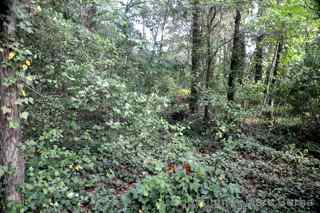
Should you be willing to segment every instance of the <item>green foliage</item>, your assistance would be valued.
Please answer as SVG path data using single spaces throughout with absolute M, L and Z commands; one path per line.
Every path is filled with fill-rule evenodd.
M 238 137 L 240 134 L 240 127 L 242 120 L 251 114 L 250 110 L 245 111 L 241 105 L 237 103 L 229 103 L 226 99 L 226 95 L 214 94 L 210 94 L 209 97 L 209 102 L 214 112 L 215 112 L 214 117 L 214 124 L 212 128 L 209 132 L 211 132 L 211 136 L 212 136 L 217 140 L 225 139 L 233 136 Z M 241 95 L 239 98 L 240 99 Z
M 124 198 L 125 210 L 127 212 L 196 212 L 221 210 L 219 204 L 224 203 L 224 210 L 234 211 L 233 201 L 239 198 L 240 190 L 239 186 L 235 184 L 225 184 L 222 175 L 219 180 L 203 167 L 192 165 L 192 173 L 189 174 L 182 170 L 172 174 L 162 174 L 144 179 L 136 188 L 128 193 Z
M 257 83 L 251 82 L 246 82 L 239 91 L 238 94 L 238 98 L 239 102 L 246 104 L 256 105 L 263 104 L 264 98 L 265 85 L 262 84 L 262 82 Z
M 304 61 L 292 68 L 296 72 L 290 77 L 290 81 L 288 81 L 280 91 L 287 97 L 286 99 L 293 107 L 294 112 L 302 114 L 309 116 L 313 116 L 319 112 L 320 83 L 320 79 L 319 70 L 320 70 L 319 55 L 320 47 L 318 39 L 312 43 L 308 45 L 307 52 L 306 56 Z
M 44 1 L 32 20 L 20 13 L 19 37 L 25 46 L 15 44 L 5 65 L 17 70 L 17 76 L 0 81 L 5 85 L 23 82 L 26 87 L 21 93 L 19 101 L 24 104 L 20 117 L 25 120 L 22 125 L 14 121 L 10 123 L 12 128 L 22 128 L 26 163 L 26 182 L 20 189 L 24 197 L 23 206 L 13 205 L 14 211 L 35 212 L 238 212 L 246 211 L 261 212 L 311 211 L 317 209 L 316 204 L 319 200 L 319 161 L 311 156 L 314 149 L 304 150 L 309 144 L 299 144 L 299 131 L 291 127 L 292 123 L 302 123 L 299 117 L 289 118 L 289 109 L 309 117 L 319 114 L 319 60 L 319 42 L 315 40 L 317 23 L 302 0 L 294 0 L 277 4 L 274 0 L 266 1 L 263 5 L 265 12 L 254 24 L 265 33 L 264 70 L 269 69 L 274 47 L 281 33 L 286 42 L 276 86 L 271 91 L 277 106 L 273 108 L 276 115 L 271 122 L 260 111 L 264 106 L 266 84 L 251 82 L 252 74 L 243 69 L 243 80 L 237 91 L 235 102 L 228 102 L 226 96 L 226 77 L 229 67 L 228 44 L 216 53 L 213 76 L 208 91 L 204 91 L 201 83 L 200 112 L 189 116 L 188 107 L 190 74 L 189 55 L 189 1 L 131 1 L 123 2 L 91 1 Z M 218 15 L 225 18 L 213 33 L 214 39 L 225 41 L 229 34 L 235 1 L 207 1 L 218 5 Z M 83 13 L 96 5 L 96 14 L 92 18 L 96 25 L 94 30 L 86 28 Z M 186 113 L 186 119 L 176 124 L 170 124 L 165 114 L 179 111 Z M 314 204 L 306 207 L 281 205 L 276 201 L 300 199 Z M 142 35 L 136 27 L 142 21 L 150 35 Z M 203 121 L 203 107 L 209 105 L 210 121 Z M 8 168 L 0 166 L 0 179 L 11 172 Z M 165 34 L 160 55 L 160 33 L 163 22 Z M 168 172 L 168 165 L 171 161 L 178 167 L 176 172 Z M 204 71 L 207 58 L 203 55 L 200 69 Z M 182 162 L 190 162 L 191 172 L 182 166 Z M 242 10 L 245 17 L 249 5 L 244 4 Z M 274 204 L 260 204 L 271 200 Z M 275 132 L 276 123 L 281 130 Z M 2 107 L 4 113 L 11 109 Z M 1 181 L 0 194 L 4 189 Z

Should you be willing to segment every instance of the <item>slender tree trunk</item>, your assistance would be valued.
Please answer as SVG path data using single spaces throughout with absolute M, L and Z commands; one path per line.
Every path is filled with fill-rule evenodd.
M 199 89 L 200 79 L 200 69 L 201 45 L 200 16 L 200 5 L 199 0 L 192 0 L 193 8 L 192 39 L 192 72 L 191 76 L 192 80 L 191 85 L 190 109 L 191 113 L 196 113 L 198 110 Z
M 159 55 L 161 58 L 162 54 L 163 48 L 164 35 L 165 27 L 167 22 L 169 10 L 169 3 L 171 2 L 167 1 L 166 9 L 165 12 L 162 25 L 161 26 L 161 35 L 159 47 Z
M 258 32 L 258 36 L 256 39 L 256 46 L 254 60 L 254 79 L 255 83 L 257 83 L 262 80 L 263 70 L 263 41 L 265 36 L 262 27 Z M 255 16 L 256 19 L 258 19 L 262 17 L 264 10 L 264 8 L 263 1 L 255 1 L 255 5 L 257 8 L 257 13 Z
M 276 84 L 279 68 L 280 63 L 281 59 L 281 57 L 283 49 L 283 39 L 281 38 L 278 42 L 277 47 L 277 51 L 274 64 L 272 77 L 271 80 L 270 85 L 270 89 L 273 90 Z M 273 101 L 272 94 L 271 95 L 269 90 L 268 98 L 268 102 L 267 100 L 268 105 L 272 106 Z
M 235 25 L 234 33 L 233 46 L 231 60 L 230 72 L 228 82 L 228 93 L 227 95 L 228 101 L 234 101 L 234 99 L 236 88 L 236 80 L 241 64 L 240 57 L 241 53 L 240 49 L 241 49 L 240 27 L 241 19 L 241 14 L 239 9 L 236 10 Z
M 265 91 L 265 93 L 267 96 L 269 91 L 271 78 L 272 77 L 271 75 L 274 68 L 275 62 L 277 57 L 278 49 L 278 45 L 276 45 L 275 48 L 271 64 L 268 68 L 266 74 L 265 84 L 267 88 Z
M 230 66 L 230 62 L 229 61 L 230 57 L 228 53 L 229 53 L 229 47 L 230 49 L 229 45 L 230 46 L 229 44 L 225 45 L 224 44 L 223 51 L 223 66 L 224 76 L 226 77 L 228 75 Z M 225 37 L 223 42 L 225 43 L 226 42 L 226 38 Z
M 5 182 L 4 197 L 7 202 L 22 202 L 22 197 L 16 188 L 24 182 L 24 176 L 25 164 L 22 152 L 20 148 L 21 144 L 21 131 L 19 127 L 11 124 L 14 123 L 19 125 L 19 111 L 17 103 L 19 92 L 18 84 L 14 83 L 9 85 L 5 84 L 5 79 L 16 75 L 14 70 L 4 67 L 0 67 L 0 119 L 0 136 L 1 140 L 0 147 L 0 158 L 1 164 L 13 169 L 13 173 L 5 177 Z M 4 50 L 1 54 L 1 62 L 7 61 L 9 54 L 11 51 L 8 44 L 12 43 L 15 37 L 16 21 L 15 15 L 16 5 L 16 1 L 14 0 L 6 1 L 8 12 L 5 14 L 6 18 L 1 20 L 1 46 Z
M 145 24 L 146 26 L 145 22 L 145 18 L 143 15 L 142 20 L 142 34 L 143 40 L 146 40 L 146 32 L 145 27 L 146 29 Z
M 263 44 L 262 44 L 264 37 L 263 35 L 259 35 L 256 41 L 256 47 L 255 64 L 255 74 L 254 78 L 255 82 L 256 83 L 262 80 L 263 66 Z
M 216 16 L 217 11 L 216 7 L 211 7 L 207 18 L 207 34 L 206 38 L 207 48 L 207 67 L 205 81 L 205 88 L 207 93 L 209 90 L 209 84 L 212 77 L 212 71 L 213 57 L 211 41 L 211 36 L 213 28 L 213 22 Z M 208 102 L 205 106 L 204 113 L 204 121 L 208 122 L 209 120 L 209 104 Z
M 238 81 L 240 85 L 243 85 L 243 81 L 245 68 L 246 64 L 246 48 L 245 35 L 242 33 L 240 33 L 240 49 L 238 50 L 239 52 L 239 62 L 237 75 Z
M 82 10 L 81 15 L 83 25 L 90 31 L 92 32 L 95 31 L 95 25 L 94 16 L 96 15 L 97 11 L 97 7 L 95 3 L 88 4 L 90 5 L 85 4 L 81 10 Z
M 211 50 L 210 53 L 208 51 L 207 55 L 208 53 L 207 69 L 205 83 L 205 88 L 208 93 L 209 88 L 209 84 L 212 74 L 212 64 L 213 58 L 212 60 Z M 204 113 L 204 120 L 207 121 L 209 120 L 209 104 L 208 102 L 205 106 Z M 207 47 L 207 49 L 211 49 L 211 45 L 210 43 Z

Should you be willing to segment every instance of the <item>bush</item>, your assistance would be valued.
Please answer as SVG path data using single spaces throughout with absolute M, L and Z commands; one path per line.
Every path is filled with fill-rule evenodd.
M 237 184 L 229 183 L 225 183 L 224 176 L 215 177 L 211 171 L 204 167 L 193 165 L 191 172 L 186 168 L 179 170 L 175 173 L 162 173 L 156 176 L 146 178 L 135 188 L 129 192 L 124 198 L 125 210 L 127 212 L 205 212 L 217 210 L 223 207 L 223 209 L 232 211 L 239 207 L 234 205 L 237 200 L 239 201 L 240 188 Z

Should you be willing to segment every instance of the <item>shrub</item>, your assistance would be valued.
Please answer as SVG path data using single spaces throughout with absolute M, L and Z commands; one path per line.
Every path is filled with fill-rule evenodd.
M 215 177 L 211 171 L 204 167 L 193 165 L 192 172 L 183 169 L 179 170 L 175 173 L 162 173 L 156 176 L 146 178 L 135 188 L 129 192 L 124 196 L 125 211 L 128 212 L 205 212 L 217 210 L 223 206 L 223 209 L 232 211 L 239 207 L 234 205 L 237 200 L 239 201 L 240 188 L 237 184 L 229 183 L 225 183 L 224 176 Z

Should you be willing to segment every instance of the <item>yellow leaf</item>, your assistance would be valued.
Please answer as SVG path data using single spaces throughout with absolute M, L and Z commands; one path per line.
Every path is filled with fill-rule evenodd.
M 16 53 L 14 52 L 10 52 L 8 56 L 8 59 L 11 60 L 16 56 Z
M 32 63 L 31 60 L 26 60 L 25 64 L 28 66 L 31 66 Z
M 28 66 L 25 64 L 22 65 L 22 70 L 25 71 L 28 69 Z
M 73 168 L 77 171 L 79 171 L 83 168 L 79 165 L 77 165 Z
M 41 12 L 42 10 L 41 6 L 39 4 L 37 7 L 37 12 Z
M 25 90 L 22 89 L 21 92 L 22 96 L 25 97 L 26 97 L 26 93 Z
M 206 204 L 202 201 L 201 200 L 198 204 L 199 208 L 203 208 L 205 205 Z
M 31 76 L 27 76 L 26 79 L 27 81 L 31 82 L 33 79 L 33 77 Z

